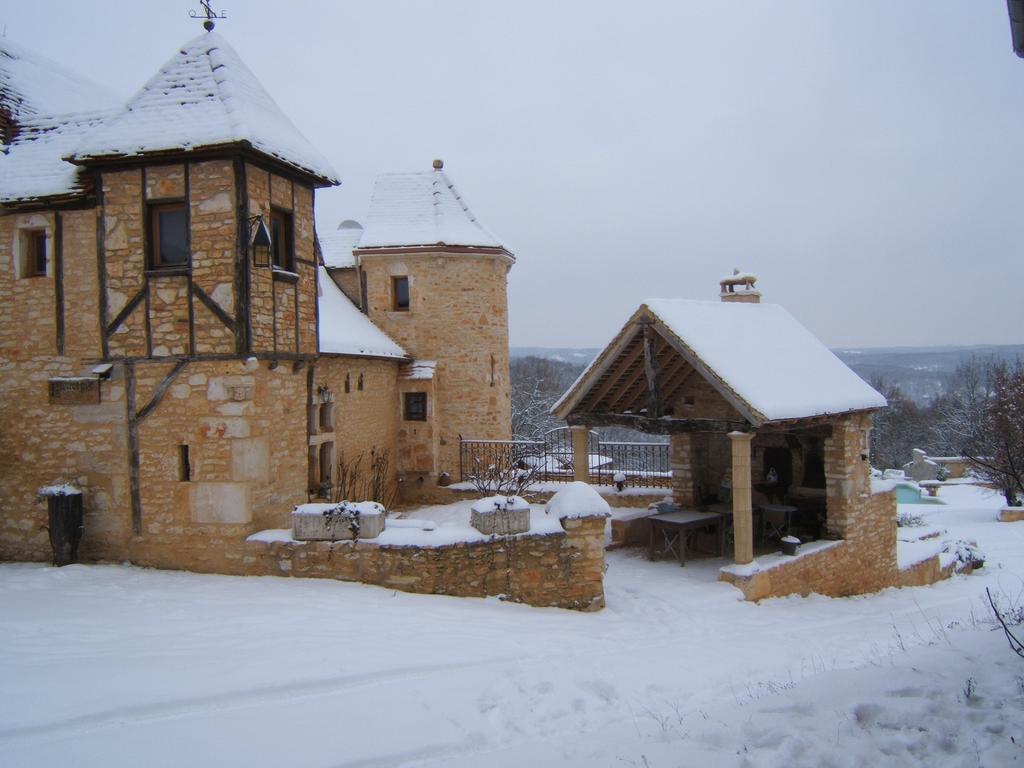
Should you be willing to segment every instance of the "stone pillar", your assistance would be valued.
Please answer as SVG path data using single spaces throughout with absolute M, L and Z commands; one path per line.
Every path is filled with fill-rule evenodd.
M 671 464 L 673 499 L 678 506 L 686 508 L 693 508 L 698 506 L 696 467 L 694 466 L 695 454 L 692 434 L 672 434 L 671 439 Z
M 574 477 L 575 481 L 589 483 L 590 479 L 589 472 L 589 428 L 585 425 L 572 425 L 570 429 L 572 442 Z
M 870 480 L 867 456 L 867 443 L 870 420 L 870 414 L 852 414 L 836 420 L 832 426 L 832 435 L 825 440 L 824 451 L 826 486 L 827 524 L 828 535 L 846 539 L 856 536 L 856 510 L 867 498 L 870 493 Z
M 732 456 L 732 478 L 734 553 L 734 559 L 737 564 L 747 564 L 753 560 L 752 490 L 751 469 L 751 442 L 755 433 L 732 432 L 728 435 L 731 440 Z

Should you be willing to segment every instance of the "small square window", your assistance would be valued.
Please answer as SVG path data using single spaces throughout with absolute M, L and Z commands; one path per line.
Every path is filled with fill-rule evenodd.
M 22 233 L 22 266 L 21 277 L 42 277 L 47 275 L 47 252 L 48 238 L 45 230 L 27 230 Z
M 270 219 L 271 227 L 271 254 L 272 266 L 277 269 L 294 272 L 293 230 L 291 213 L 275 210 L 271 211 Z
M 410 299 L 409 280 L 407 276 L 392 277 L 393 309 L 397 311 L 408 311 L 410 307 Z
M 411 392 L 404 395 L 404 419 L 408 421 L 427 421 L 427 394 L 420 392 Z
M 188 217 L 185 202 L 154 205 L 150 207 L 150 245 L 151 267 L 156 269 L 188 266 L 189 261 L 188 238 Z

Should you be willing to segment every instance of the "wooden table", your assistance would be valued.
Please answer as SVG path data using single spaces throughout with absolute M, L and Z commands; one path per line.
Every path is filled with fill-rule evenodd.
M 667 551 L 677 555 L 681 566 L 685 566 L 686 542 L 687 532 L 713 526 L 718 533 L 720 545 L 720 555 L 724 556 L 725 539 L 724 534 L 723 517 L 720 513 L 692 511 L 688 510 L 658 514 L 648 517 L 650 524 L 650 533 L 648 553 L 648 560 L 654 560 L 657 547 L 655 542 L 660 542 L 661 554 Z

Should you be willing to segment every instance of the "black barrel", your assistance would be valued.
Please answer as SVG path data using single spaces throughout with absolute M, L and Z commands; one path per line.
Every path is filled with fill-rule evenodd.
M 49 535 L 53 556 L 53 564 L 58 567 L 77 562 L 78 547 L 83 534 L 83 497 L 81 493 L 57 494 L 47 496 L 49 523 Z

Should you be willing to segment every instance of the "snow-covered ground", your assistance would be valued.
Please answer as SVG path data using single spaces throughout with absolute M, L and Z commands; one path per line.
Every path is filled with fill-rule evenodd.
M 683 569 L 669 559 L 650 564 L 635 550 L 608 553 L 607 609 L 594 615 L 485 600 L 413 595 L 331 581 L 220 577 L 113 566 L 0 565 L 0 766 L 539 766 L 1001 766 L 1024 762 L 1024 664 L 990 626 L 983 600 L 986 585 L 1017 601 L 1024 590 L 1024 523 L 995 523 L 1001 500 L 966 485 L 942 489 L 947 504 L 916 506 L 929 526 L 947 531 L 947 538 L 975 539 L 988 557 L 985 570 L 936 585 L 848 599 L 792 598 L 745 604 L 732 586 L 715 581 L 721 560 L 693 560 Z

